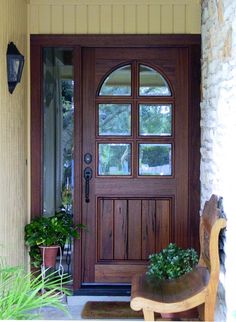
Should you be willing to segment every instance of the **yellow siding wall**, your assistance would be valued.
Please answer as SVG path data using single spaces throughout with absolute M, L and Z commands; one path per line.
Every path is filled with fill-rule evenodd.
M 31 34 L 161 34 L 167 34 L 184 33 L 193 34 L 200 33 L 200 0 L 29 0 L 29 29 Z
M 9 94 L 7 85 L 6 62 L 6 56 L 7 46 L 10 41 L 14 42 L 22 54 L 26 56 L 27 52 L 27 0 L 0 0 L 1 7 L 0 12 L 0 256 L 6 256 L 7 261 L 11 264 L 17 265 L 26 263 L 26 256 L 23 238 L 24 226 L 27 221 L 27 176 L 26 161 L 27 149 L 26 145 L 27 133 L 27 80 L 26 65 L 23 71 L 22 80 L 17 86 L 13 94 Z
M 27 106 L 27 37 L 31 34 L 97 34 L 176 33 L 200 33 L 200 0 L 0 0 L 0 117 L 0 256 L 5 255 L 9 264 L 23 264 L 27 262 L 23 237 L 23 229 L 28 220 L 27 187 L 27 171 L 26 162 L 29 145 L 29 136 L 27 132 L 27 125 L 29 121 L 29 110 Z M 17 86 L 13 94 L 9 94 L 7 86 L 6 67 L 6 55 L 7 45 L 10 41 L 14 42 L 26 58 L 26 62 L 21 81 Z M 28 18 L 27 15 L 27 2 L 28 4 Z

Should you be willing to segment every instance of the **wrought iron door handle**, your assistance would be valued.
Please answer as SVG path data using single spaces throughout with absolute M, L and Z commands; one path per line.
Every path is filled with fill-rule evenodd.
M 90 167 L 86 167 L 84 170 L 85 187 L 85 202 L 88 203 L 90 201 L 89 196 L 90 188 L 89 184 L 92 177 L 92 169 Z

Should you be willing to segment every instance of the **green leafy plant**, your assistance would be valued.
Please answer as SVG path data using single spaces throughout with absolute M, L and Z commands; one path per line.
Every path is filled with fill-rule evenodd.
M 41 261 L 41 257 L 40 252 L 38 246 L 49 246 L 58 245 L 63 248 L 66 242 L 70 238 L 75 238 L 80 239 L 80 230 L 85 229 L 85 225 L 79 224 L 75 225 L 71 216 L 64 211 L 61 211 L 50 217 L 41 216 L 34 219 L 28 224 L 25 227 L 25 241 L 26 245 L 30 247 L 29 255 L 30 255 L 32 260 L 32 264 L 36 267 L 40 266 Z
M 42 279 L 42 275 L 40 274 L 36 276 L 30 273 L 26 273 L 23 268 L 3 265 L 1 263 L 0 272 L 0 320 L 26 320 L 39 319 L 40 315 L 40 309 L 47 306 L 50 306 L 61 310 L 65 313 L 69 315 L 67 307 L 61 302 L 61 291 L 65 294 L 71 294 L 65 287 L 61 288 L 61 284 L 61 280 L 53 278 L 55 273 L 56 272 L 49 274 L 45 280 Z M 45 293 L 41 294 L 41 289 L 47 289 Z M 63 280 L 62 284 L 64 284 Z
M 148 267 L 147 275 L 152 278 L 161 279 L 159 280 L 168 279 L 174 279 L 180 277 L 186 273 L 191 271 L 198 261 L 198 257 L 197 253 L 193 248 L 183 249 L 177 246 L 176 244 L 171 243 L 159 253 L 152 254 L 149 256 L 150 264 Z

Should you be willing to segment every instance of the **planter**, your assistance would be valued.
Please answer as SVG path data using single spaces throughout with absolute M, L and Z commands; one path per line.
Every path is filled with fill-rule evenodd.
M 181 319 L 189 320 L 198 318 L 198 312 L 197 308 L 192 308 L 192 309 L 185 311 L 174 313 L 161 313 L 162 318 L 171 320 L 175 320 L 177 321 Z
M 43 261 L 43 265 L 47 267 L 54 267 L 56 264 L 56 259 L 59 247 L 58 245 L 55 245 L 51 246 L 39 246 Z

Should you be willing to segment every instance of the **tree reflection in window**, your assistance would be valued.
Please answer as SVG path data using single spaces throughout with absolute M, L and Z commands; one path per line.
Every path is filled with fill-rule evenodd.
M 166 80 L 164 78 L 161 74 L 152 68 L 149 67 L 144 65 L 140 65 L 139 76 L 139 95 L 142 96 L 171 96 L 171 92 Z
M 129 104 L 99 104 L 98 109 L 99 107 L 99 135 L 122 136 L 132 135 L 131 134 L 131 105 Z
M 140 104 L 139 107 L 139 134 L 143 136 L 149 136 L 147 135 L 156 136 L 170 136 L 172 131 L 171 129 L 172 125 L 172 106 L 170 105 L 158 104 Z
M 139 144 L 139 175 L 171 175 L 172 170 L 171 169 L 171 144 Z
M 131 174 L 130 165 L 131 151 L 130 144 L 125 144 L 114 143 L 110 144 L 99 144 L 99 175 L 121 175 L 121 176 L 125 175 L 129 175 Z
M 72 208 L 73 200 L 72 192 L 74 184 L 73 183 L 73 148 L 74 142 L 73 138 L 74 132 L 74 109 L 73 96 L 74 80 L 61 80 L 61 100 L 63 113 L 62 116 L 63 122 L 62 141 L 63 165 L 62 191 L 62 205 L 68 212 L 72 212 Z
M 130 96 L 131 94 L 131 65 L 127 65 L 117 69 L 108 75 L 108 76 L 103 83 L 99 93 L 100 96 Z

